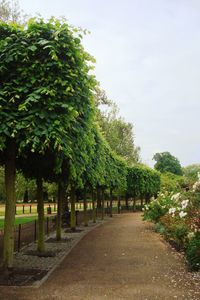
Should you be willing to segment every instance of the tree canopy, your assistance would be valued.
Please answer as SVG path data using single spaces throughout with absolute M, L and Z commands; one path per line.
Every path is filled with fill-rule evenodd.
M 0 69 L 0 79 L 1 83 L 0 96 L 0 154 L 1 162 L 5 163 L 6 200 L 5 231 L 5 252 L 4 259 L 7 265 L 12 264 L 13 238 L 15 191 L 15 161 L 18 154 L 27 156 L 32 159 L 29 153 L 37 153 L 45 159 L 45 154 L 49 149 L 51 153 L 56 153 L 57 171 L 62 164 L 63 158 L 72 160 L 75 146 L 72 137 L 76 137 L 75 141 L 79 145 L 84 144 L 88 135 L 84 132 L 89 125 L 94 112 L 93 95 L 92 91 L 95 85 L 94 77 L 89 74 L 92 58 L 89 54 L 85 52 L 81 44 L 81 35 L 79 31 L 58 20 L 52 18 L 48 23 L 41 20 L 30 20 L 26 27 L 13 24 L 0 23 L 0 58 L 2 63 Z
M 23 13 L 19 6 L 19 2 L 17 0 L 13 1 L 1 0 L 0 3 L 0 20 L 4 22 L 6 22 L 19 23 L 17 24 L 23 23 L 26 17 Z
M 168 152 L 164 152 L 160 153 L 156 153 L 153 157 L 153 158 L 156 162 L 154 166 L 155 169 L 161 172 L 161 173 L 168 172 L 178 175 L 182 175 L 183 174 L 182 170 L 181 165 L 178 159 L 172 155 Z
M 138 166 L 129 167 L 128 169 L 127 178 L 127 194 L 129 197 L 138 198 L 144 199 L 145 197 L 149 201 L 150 197 L 155 196 L 160 190 L 160 173 L 147 167 L 138 165 Z
M 98 106 L 97 113 L 97 119 L 99 123 L 102 133 L 112 150 L 118 155 L 124 158 L 129 165 L 132 165 L 139 162 L 140 158 L 139 156 L 140 148 L 135 145 L 133 128 L 132 124 L 127 122 L 122 118 L 118 116 L 118 108 L 116 104 L 112 101 L 108 99 L 104 91 L 103 91 L 98 87 L 97 91 L 95 95 L 96 105 Z M 108 109 L 100 109 L 102 105 Z

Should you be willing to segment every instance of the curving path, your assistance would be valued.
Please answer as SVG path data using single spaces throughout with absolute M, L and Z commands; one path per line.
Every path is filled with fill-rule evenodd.
M 150 224 L 142 221 L 141 214 L 137 213 L 133 214 L 125 214 L 114 217 L 112 220 L 95 229 L 85 236 L 64 260 L 61 266 L 56 269 L 45 283 L 39 289 L 21 288 L 0 288 L 0 299 L 27 300 L 54 299 L 62 300 L 69 299 L 96 300 L 111 299 L 115 300 L 119 299 L 142 300 L 164 300 L 179 299 L 195 300 L 200 299 L 200 277 L 187 272 L 185 268 L 184 261 L 181 255 L 177 253 L 166 244 L 158 234 L 152 232 Z

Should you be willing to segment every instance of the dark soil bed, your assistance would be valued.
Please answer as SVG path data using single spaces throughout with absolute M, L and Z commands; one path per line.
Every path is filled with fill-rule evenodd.
M 69 242 L 73 240 L 72 238 L 62 238 L 62 239 L 58 241 L 54 238 L 48 238 L 50 239 L 46 240 L 46 243 L 65 243 Z
M 73 230 L 69 228 L 65 230 L 65 233 L 79 233 L 83 231 L 82 229 L 75 229 Z
M 4 272 L 2 271 L 0 271 L 0 286 L 26 286 L 31 285 L 35 282 L 41 280 L 47 273 L 47 271 L 46 270 L 34 269 L 14 268 L 13 269 L 9 271 L 9 276 L 6 276 Z
M 183 246 L 182 248 L 179 244 L 175 243 L 177 242 L 171 239 L 166 239 L 166 240 L 171 246 L 173 248 L 178 252 L 184 252 Z
M 49 251 L 39 252 L 36 250 L 29 250 L 24 253 L 27 255 L 29 255 L 41 257 L 55 257 L 56 255 L 56 253 L 52 251 Z

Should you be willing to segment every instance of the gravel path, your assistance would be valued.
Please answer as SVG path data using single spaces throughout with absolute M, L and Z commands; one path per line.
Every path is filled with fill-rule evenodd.
M 200 276 L 187 272 L 185 266 L 183 257 L 177 253 L 157 234 L 152 231 L 151 225 L 141 220 L 141 214 L 136 213 L 134 214 L 124 214 L 117 216 L 111 221 L 104 224 L 94 229 L 89 233 L 78 243 L 64 260 L 59 268 L 54 271 L 46 282 L 39 288 L 1 288 L 0 293 L 0 299 L 7 300 L 14 299 L 12 300 L 54 299 L 63 300 L 67 299 L 71 300 L 75 299 L 92 300 L 112 299 L 149 300 L 168 300 L 175 299 L 200 300 Z

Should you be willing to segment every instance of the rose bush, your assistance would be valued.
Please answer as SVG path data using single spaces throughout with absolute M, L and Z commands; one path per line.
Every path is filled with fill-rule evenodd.
M 193 270 L 200 270 L 200 174 L 199 172 L 197 181 L 193 185 L 192 190 L 186 193 L 185 192 L 173 194 L 172 192 L 163 192 L 159 194 L 157 199 L 151 199 L 151 202 L 147 205 L 144 206 L 144 219 L 153 221 L 156 225 L 155 226 L 156 231 L 159 232 L 165 236 L 167 240 L 173 243 L 177 249 L 185 251 L 189 267 Z

